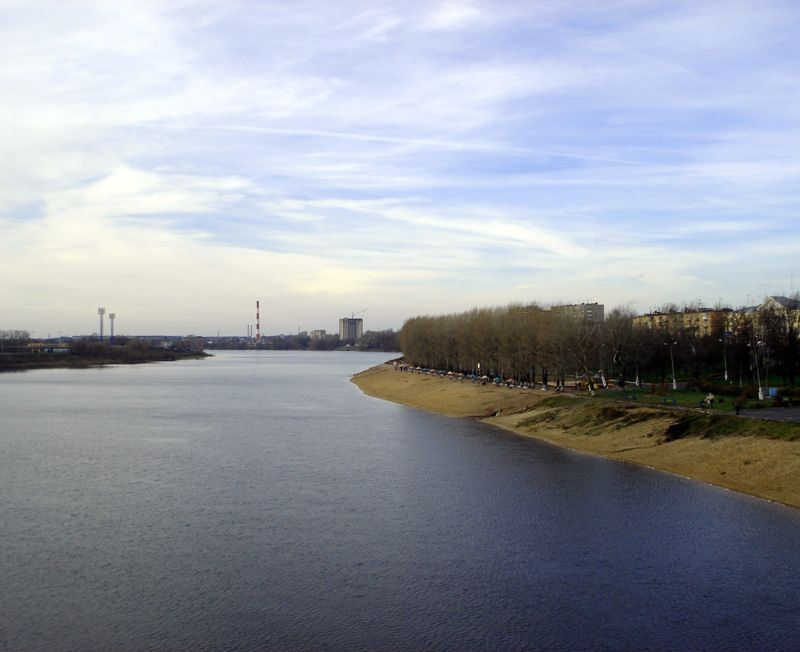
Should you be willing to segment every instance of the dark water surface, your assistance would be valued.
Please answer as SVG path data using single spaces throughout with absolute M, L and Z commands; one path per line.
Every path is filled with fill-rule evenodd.
M 53 370 L 0 375 L 0 648 L 12 650 L 483 649 L 720 649 L 787 650 L 800 648 L 800 512 L 642 468 L 567 452 L 475 423 L 425 414 L 361 395 L 348 375 L 385 359 L 387 354 L 227 352 L 208 360 L 87 370 Z

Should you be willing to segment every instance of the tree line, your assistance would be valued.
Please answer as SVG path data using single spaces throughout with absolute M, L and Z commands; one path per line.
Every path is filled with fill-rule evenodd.
M 305 332 L 294 335 L 263 336 L 259 348 L 270 350 L 314 350 L 321 351 L 338 349 L 344 345 L 337 334 L 327 334 L 319 338 L 313 339 Z M 399 350 L 399 334 L 391 329 L 376 331 L 365 331 L 356 343 L 356 349 L 363 351 L 376 351 L 395 352 Z
M 263 350 L 300 350 L 331 351 L 343 348 L 345 344 L 336 333 L 329 334 L 316 338 L 312 338 L 307 331 L 294 334 L 264 335 L 257 345 L 251 338 L 232 337 L 222 339 L 216 338 L 212 348 L 237 350 L 257 348 Z M 376 351 L 395 352 L 399 351 L 399 333 L 391 329 L 374 331 L 370 330 L 363 333 L 362 337 L 357 341 L 355 347 L 362 351 Z
M 661 383 L 671 380 L 673 366 L 677 377 L 686 380 L 712 379 L 722 382 L 727 374 L 729 383 L 740 387 L 778 376 L 785 384 L 794 385 L 797 379 L 800 344 L 798 340 L 798 312 L 769 310 L 747 315 L 729 311 L 729 318 L 717 315 L 708 335 L 702 336 L 693 329 L 642 328 L 634 326 L 632 310 L 617 306 L 601 321 L 585 320 L 555 308 L 548 309 L 538 304 L 512 304 L 504 307 L 472 309 L 461 313 L 435 316 L 418 316 L 407 320 L 400 331 L 400 346 L 406 360 L 415 366 L 513 379 L 522 382 L 564 385 L 580 380 L 588 384 L 596 382 L 615 382 L 621 386 L 631 383 Z

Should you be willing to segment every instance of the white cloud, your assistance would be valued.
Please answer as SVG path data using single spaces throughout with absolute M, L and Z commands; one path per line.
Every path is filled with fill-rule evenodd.
M 448 0 L 439 4 L 428 16 L 425 25 L 428 28 L 438 30 L 447 30 L 458 29 L 471 24 L 479 20 L 483 13 L 471 2 Z
M 522 299 L 585 299 L 649 305 L 704 291 L 754 296 L 762 279 L 784 277 L 796 251 L 800 130 L 793 29 L 799 12 L 792 2 L 675 3 L 629 0 L 598 6 L 576 1 L 496 4 L 477 2 L 345 4 L 134 0 L 112 6 L 100 0 L 46 5 L 6 1 L 1 35 L 0 110 L 0 269 L 7 280 L 0 307 L 19 326 L 35 329 L 48 320 L 79 330 L 84 306 L 119 300 L 117 311 L 139 319 L 135 328 L 214 331 L 218 314 L 234 315 L 261 292 L 288 321 L 274 327 L 293 330 L 298 320 L 319 323 L 356 304 L 372 305 L 387 327 L 416 312 Z M 148 328 L 147 314 L 164 318 Z

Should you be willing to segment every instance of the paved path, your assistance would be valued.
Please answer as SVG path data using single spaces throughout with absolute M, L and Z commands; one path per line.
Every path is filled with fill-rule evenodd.
M 782 408 L 768 408 L 756 410 L 741 410 L 740 415 L 745 417 L 758 418 L 767 420 L 784 421 L 800 423 L 800 407 L 784 407 Z

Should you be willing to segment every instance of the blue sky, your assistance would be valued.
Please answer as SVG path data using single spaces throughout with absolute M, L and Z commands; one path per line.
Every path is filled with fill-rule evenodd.
M 98 305 L 117 313 L 117 330 L 129 333 L 243 333 L 254 320 L 254 301 L 261 298 L 262 330 L 269 333 L 336 327 L 338 318 L 366 307 L 365 328 L 399 327 L 406 317 L 516 302 L 600 302 L 644 311 L 666 302 L 721 301 L 736 306 L 800 286 L 800 83 L 800 5 L 792 1 L 751 1 L 545 0 L 537 2 L 253 2 L 244 1 L 0 2 L 0 114 L 0 279 L 0 328 L 26 328 L 38 336 L 93 332 Z

